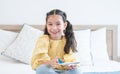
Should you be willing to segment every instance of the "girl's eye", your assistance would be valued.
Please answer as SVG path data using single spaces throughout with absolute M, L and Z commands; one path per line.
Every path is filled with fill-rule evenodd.
M 61 24 L 56 24 L 59 25 Z
M 49 24 L 47 25 L 51 25 L 53 24 Z

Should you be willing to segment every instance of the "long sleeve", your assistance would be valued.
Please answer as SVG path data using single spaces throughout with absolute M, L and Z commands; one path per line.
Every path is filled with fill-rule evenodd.
M 44 61 L 50 60 L 50 57 L 48 55 L 49 41 L 48 35 L 44 35 L 40 37 L 37 42 L 35 48 L 33 52 L 33 55 L 31 63 L 32 69 L 36 69 L 39 65 L 41 65 L 43 61 Z

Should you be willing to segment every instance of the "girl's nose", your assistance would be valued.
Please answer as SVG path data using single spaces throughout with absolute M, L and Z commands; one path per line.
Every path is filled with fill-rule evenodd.
M 53 26 L 52 29 L 55 30 L 57 29 L 57 26 Z

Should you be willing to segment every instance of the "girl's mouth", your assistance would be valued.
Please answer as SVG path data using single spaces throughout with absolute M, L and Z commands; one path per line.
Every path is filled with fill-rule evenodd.
M 53 34 L 57 34 L 59 32 L 50 32 Z

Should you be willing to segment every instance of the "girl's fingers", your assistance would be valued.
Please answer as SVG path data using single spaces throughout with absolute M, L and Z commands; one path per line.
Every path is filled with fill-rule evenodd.
M 71 65 L 66 67 L 68 68 L 66 69 L 71 70 L 76 68 L 76 65 Z

